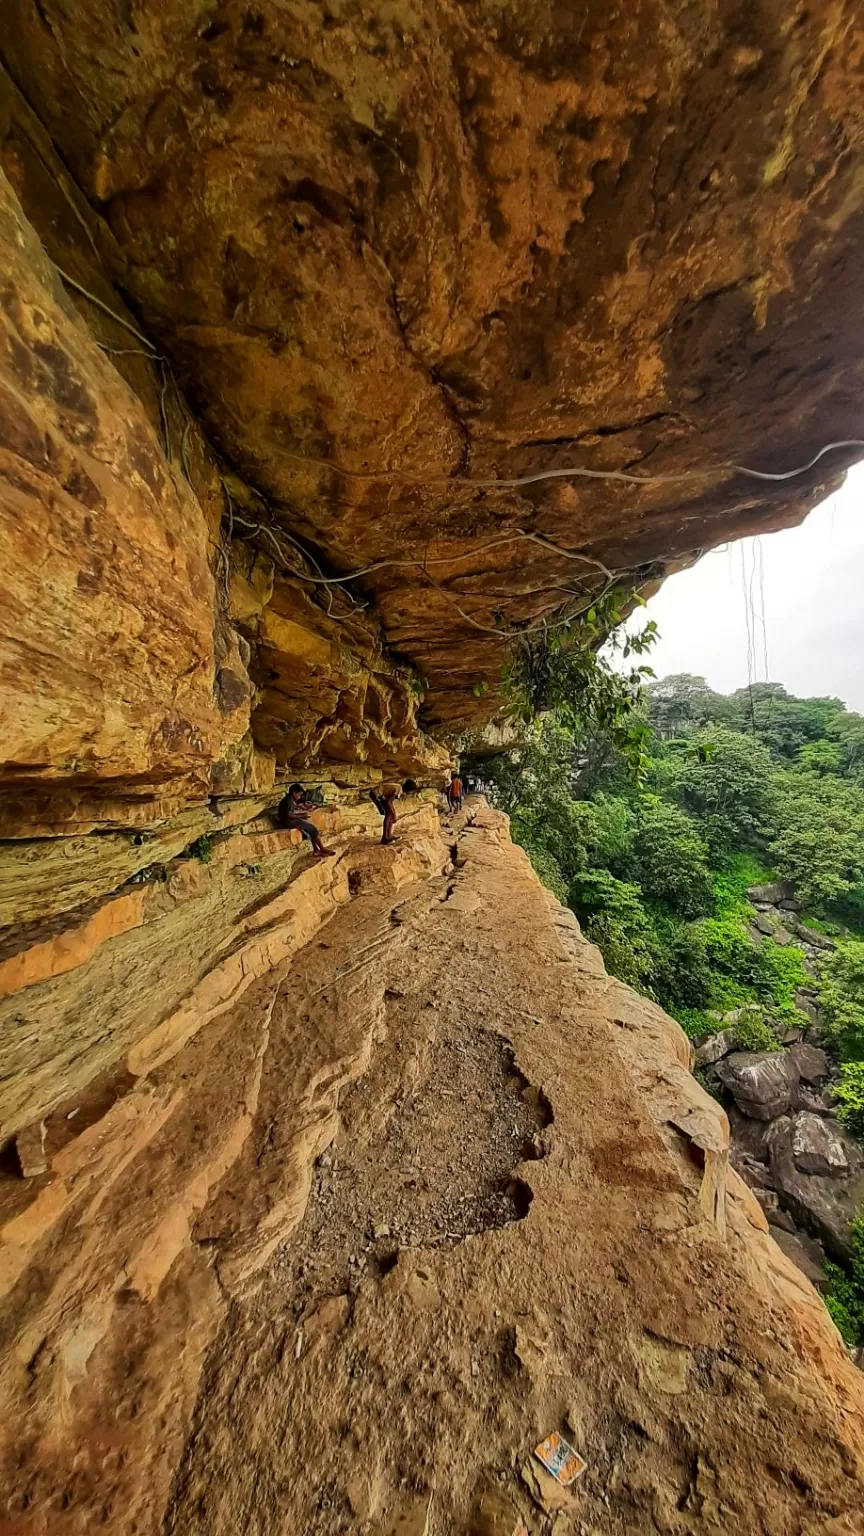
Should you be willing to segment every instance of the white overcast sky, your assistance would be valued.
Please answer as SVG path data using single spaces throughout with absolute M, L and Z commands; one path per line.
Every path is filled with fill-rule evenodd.
M 647 659 L 658 677 L 681 672 L 703 676 L 714 690 L 727 693 L 748 683 L 747 609 L 744 594 L 752 579 L 756 622 L 753 668 L 756 681 L 766 677 L 760 606 L 759 557 L 764 575 L 764 613 L 768 655 L 768 680 L 781 683 L 797 696 L 838 696 L 851 709 L 864 713 L 864 463 L 854 466 L 840 491 L 816 508 L 799 527 L 743 541 L 708 554 L 693 568 L 670 577 L 646 610 L 658 625 L 661 638 Z

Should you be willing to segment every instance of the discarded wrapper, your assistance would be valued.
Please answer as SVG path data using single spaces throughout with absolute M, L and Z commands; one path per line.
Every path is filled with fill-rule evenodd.
M 534 1450 L 534 1454 L 541 1463 L 562 1486 L 567 1486 L 573 1482 L 585 1471 L 587 1464 L 559 1432 L 553 1432 Z

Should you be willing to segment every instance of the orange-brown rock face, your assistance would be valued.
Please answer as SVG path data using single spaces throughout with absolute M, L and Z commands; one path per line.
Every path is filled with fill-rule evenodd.
M 233 1536 L 247 1528 L 269 1536 L 516 1535 L 587 1530 L 629 1536 L 655 1530 L 674 1536 L 861 1536 L 864 1388 L 817 1294 L 776 1247 L 759 1206 L 728 1165 L 727 1117 L 687 1071 L 692 1050 L 674 1021 L 604 973 L 600 957 L 510 844 L 503 819 L 478 806 L 449 825 L 458 867 L 444 876 L 433 811 L 421 804 L 403 818 L 401 843 L 386 849 L 348 835 L 334 861 L 285 869 L 293 849 L 226 837 L 209 866 L 174 865 L 165 888 L 147 886 L 138 929 L 110 937 L 71 974 L 30 973 L 29 991 L 58 1005 L 74 986 L 111 1030 L 130 938 L 161 956 L 162 983 L 179 980 L 205 911 L 215 941 L 246 884 L 243 947 L 222 958 L 160 1025 L 134 1036 L 125 1017 L 121 1061 L 90 1085 L 68 1075 L 66 1097 L 15 1142 L 29 1179 L 0 1179 L 0 1510 L 8 1536 Z M 552 1429 L 565 1432 L 589 1465 L 570 1490 L 545 1480 L 530 1451 Z M 263 893 L 235 860 L 257 857 Z
M 3 691 L 5 777 L 15 786 L 127 781 L 144 791 L 172 780 L 190 793 L 204 793 L 218 738 L 214 692 L 213 595 L 202 510 L 183 480 L 173 477 L 144 410 L 83 326 L 7 184 L 0 185 L 0 240 L 4 261 L 0 343 L 2 446 L 0 685 Z
M 862 1389 L 819 1300 L 786 1266 L 728 1165 L 725 1121 L 689 1076 L 687 1044 L 671 1021 L 609 979 L 567 915 L 549 903 L 495 816 L 439 834 L 433 796 L 408 787 L 392 849 L 365 791 L 384 777 L 434 782 L 449 766 L 448 734 L 489 717 L 508 644 L 544 615 L 560 621 L 609 584 L 638 589 L 720 539 L 798 519 L 856 451 L 835 451 L 795 481 L 754 481 L 724 463 L 781 470 L 860 430 L 863 62 L 854 0 L 785 4 L 416 0 L 366 7 L 349 0 L 5 0 L 0 51 L 0 1323 L 1 1527 L 17 1536 L 341 1532 L 557 1530 L 858 1536 Z M 590 1467 L 567 1498 L 542 1482 L 529 1450 L 550 1428 L 569 1429 Z M 336 856 L 319 860 L 271 811 L 293 777 L 324 791 L 317 828 Z M 573 468 L 677 477 L 643 485 L 571 476 Z
M 358 591 L 374 594 L 387 638 L 433 683 L 427 718 L 460 724 L 479 708 L 470 691 L 478 679 L 496 680 L 502 646 L 495 633 L 571 602 L 597 568 L 522 541 L 482 547 L 516 528 L 542 535 L 629 578 L 741 532 L 797 519 L 844 461 L 836 456 L 799 481 L 775 487 L 733 476 L 643 489 L 575 480 L 498 493 L 448 485 L 447 477 L 503 478 L 572 464 L 673 474 L 730 460 L 776 471 L 804 461 L 828 440 L 860 431 L 862 50 L 856 0 L 815 7 L 721 0 L 687 9 L 645 0 L 632 5 L 517 3 L 309 4 L 137 4 L 11 0 L 4 58 L 105 224 L 111 273 L 172 362 L 219 449 L 269 501 L 272 514 L 340 572 L 399 559 L 362 579 Z

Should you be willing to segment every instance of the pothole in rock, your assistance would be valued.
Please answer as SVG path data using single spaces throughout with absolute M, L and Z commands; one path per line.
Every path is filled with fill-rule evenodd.
M 430 1045 L 417 1081 L 399 1060 L 399 1046 L 383 1046 L 383 1071 L 370 1073 L 346 1094 L 341 1105 L 342 1130 L 333 1145 L 318 1160 L 304 1222 L 275 1261 L 284 1274 L 287 1269 L 300 1290 L 332 1290 L 364 1275 L 384 1275 L 396 1262 L 401 1248 L 453 1246 L 470 1236 L 507 1225 L 526 1216 L 532 1197 L 528 1185 L 513 1172 L 520 1163 L 545 1156 L 544 1131 L 554 1118 L 547 1100 L 515 1067 L 511 1050 L 499 1036 L 481 1029 L 467 1029 Z M 381 1094 L 404 1086 L 407 1077 L 413 1088 L 381 1112 Z

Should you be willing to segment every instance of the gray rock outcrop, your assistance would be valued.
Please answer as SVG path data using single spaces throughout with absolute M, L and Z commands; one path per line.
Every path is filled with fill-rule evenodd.
M 738 1107 L 745 1114 L 758 1120 L 774 1120 L 786 1113 L 795 1106 L 798 1081 L 798 1073 L 790 1053 L 737 1051 L 717 1063 L 716 1072 L 721 1081 L 732 1095 Z

